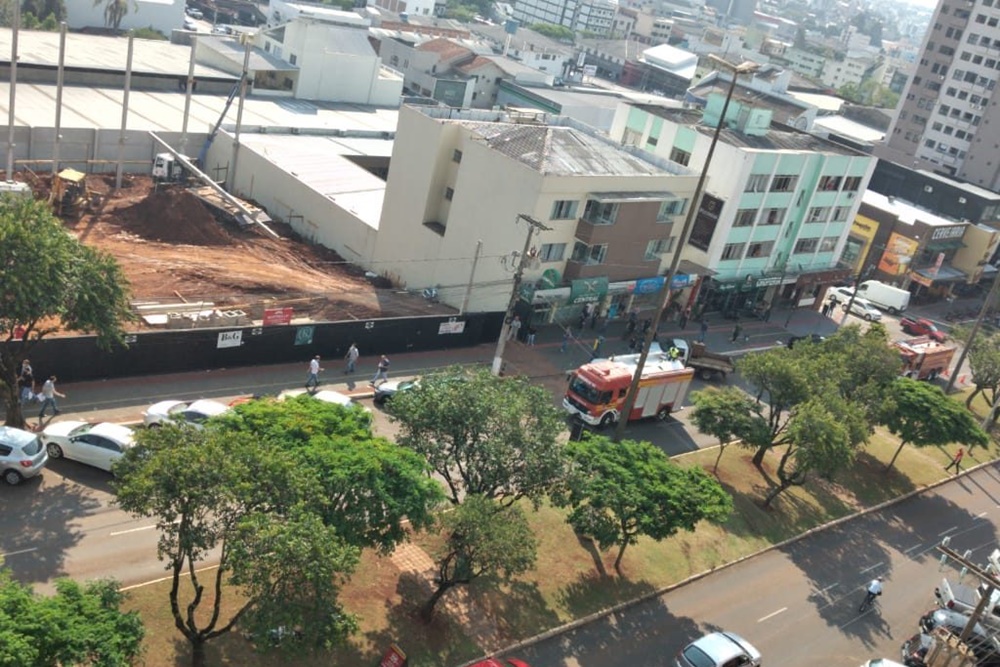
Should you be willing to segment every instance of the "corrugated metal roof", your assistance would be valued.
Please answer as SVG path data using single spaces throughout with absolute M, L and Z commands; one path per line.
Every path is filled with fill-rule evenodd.
M 217 53 L 228 60 L 241 70 L 245 55 L 245 47 L 232 37 L 218 37 L 213 36 L 199 38 L 199 44 L 203 47 Z M 254 46 L 250 51 L 249 71 L 297 71 L 298 67 L 292 65 Z

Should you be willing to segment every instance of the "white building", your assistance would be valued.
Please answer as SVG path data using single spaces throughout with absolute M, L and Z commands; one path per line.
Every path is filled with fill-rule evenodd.
M 128 10 L 118 27 L 122 30 L 140 29 L 150 27 L 168 36 L 173 29 L 183 29 L 185 0 L 130 0 L 127 4 Z M 102 28 L 109 27 L 105 20 L 105 2 L 95 3 L 91 0 L 66 0 L 66 21 L 69 28 L 75 30 L 86 28 Z
M 607 0 L 517 0 L 514 7 L 514 18 L 527 26 L 539 23 L 544 23 L 566 27 L 576 32 L 590 32 L 603 37 L 612 35 L 617 7 L 617 3 Z

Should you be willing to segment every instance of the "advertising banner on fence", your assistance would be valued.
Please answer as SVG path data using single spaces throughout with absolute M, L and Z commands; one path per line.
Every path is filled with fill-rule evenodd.
M 294 309 L 291 307 L 283 307 L 281 308 L 265 308 L 263 312 L 263 326 L 284 325 L 290 324 L 293 314 Z
M 239 347 L 242 343 L 242 330 L 232 331 L 220 332 L 218 335 L 217 348 L 222 348 Z

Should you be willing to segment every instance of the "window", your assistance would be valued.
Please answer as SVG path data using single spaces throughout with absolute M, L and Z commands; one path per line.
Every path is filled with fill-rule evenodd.
M 555 243 L 553 244 L 543 244 L 538 255 L 538 259 L 542 262 L 558 262 L 563 260 L 566 247 L 566 243 Z
M 551 219 L 556 220 L 569 219 L 573 219 L 577 217 L 578 202 L 574 200 L 558 200 L 554 202 L 551 215 Z
M 674 237 L 653 240 L 648 242 L 644 257 L 646 261 L 655 261 L 659 259 L 661 255 L 672 251 L 674 241 Z
M 453 152 L 452 161 L 456 163 L 461 163 L 463 154 L 461 150 L 455 149 Z
M 753 225 L 756 214 L 756 209 L 738 209 L 733 225 L 735 227 L 748 227 Z
M 686 200 L 678 199 L 676 200 L 666 200 L 661 203 L 657 216 L 657 220 L 660 221 L 667 220 L 674 216 L 682 214 L 686 207 Z
M 980 35 L 976 33 L 969 33 L 967 37 L 967 42 L 974 45 L 977 44 L 980 38 Z
M 789 192 L 793 191 L 797 182 L 797 176 L 793 175 L 776 175 L 772 182 L 770 190 L 772 192 Z
M 842 178 L 839 176 L 822 176 L 819 182 L 818 190 L 823 191 L 836 191 L 840 189 L 841 182 Z
M 801 254 L 814 253 L 818 246 L 819 239 L 815 238 L 807 238 L 803 239 L 799 239 L 796 243 L 793 252 L 795 254 Z
M 752 174 L 747 181 L 744 192 L 765 192 L 769 178 L 769 175 L 765 174 Z
M 732 244 L 726 244 L 723 249 L 721 260 L 731 260 L 738 259 L 742 256 L 745 245 L 744 243 L 734 243 Z
M 289 56 L 289 63 L 293 66 L 297 64 L 297 57 L 294 53 Z
M 814 207 L 809 209 L 806 220 L 806 223 L 825 223 L 829 216 L 829 207 Z
M 617 212 L 617 205 L 613 203 L 606 203 L 593 200 L 588 200 L 586 204 L 584 215 L 584 219 L 592 224 L 599 225 L 609 225 L 614 223 Z
M 942 123 L 938 122 L 934 122 L 932 125 L 932 129 L 935 131 L 941 131 L 943 127 Z
M 454 193 L 454 189 L 450 187 L 446 187 L 445 190 L 444 196 L 446 200 L 451 201 L 453 198 Z
M 764 210 L 759 225 L 780 225 L 784 222 L 785 213 L 787 209 L 783 208 L 770 208 Z
M 941 84 L 936 82 L 929 81 L 925 87 L 929 90 L 933 92 L 938 92 L 941 88 Z M 932 108 L 932 103 L 928 104 L 928 108 Z M 932 102 L 929 99 L 928 102 Z
M 938 52 L 946 56 L 953 56 L 955 53 L 955 49 L 945 45 L 939 46 Z
M 933 140 L 927 139 L 929 140 L 925 140 L 924 145 L 925 147 L 929 148 L 933 148 L 936 146 L 936 142 Z
M 745 258 L 755 258 L 768 257 L 773 249 L 774 241 L 762 241 L 760 242 L 749 242 Z
M 671 151 L 669 159 L 674 162 L 686 166 L 690 163 L 691 153 L 675 147 Z
M 589 246 L 582 242 L 576 241 L 573 248 L 572 260 L 590 265 L 599 264 L 603 263 L 607 250 L 607 244 L 602 244 L 593 246 Z
M 833 252 L 840 237 L 832 236 L 823 238 L 820 242 L 818 251 L 821 253 Z
M 855 192 L 859 190 L 861 182 L 861 177 L 857 176 L 852 177 L 845 177 L 844 182 L 843 190 L 846 191 Z
M 831 222 L 842 222 L 847 220 L 849 212 L 849 207 L 835 207 L 831 218 Z

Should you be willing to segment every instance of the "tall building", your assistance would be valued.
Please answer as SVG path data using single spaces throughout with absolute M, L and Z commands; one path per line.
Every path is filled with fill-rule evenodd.
M 562 26 L 577 32 L 590 32 L 602 37 L 609 36 L 612 30 L 618 3 L 607 0 L 517 0 L 514 5 L 514 17 L 523 25 L 528 26 L 538 23 L 545 23 Z
M 906 87 L 897 116 L 881 156 L 907 165 L 931 169 L 995 191 L 1000 190 L 1000 95 L 997 91 L 997 82 L 1000 77 L 1000 4 L 994 0 L 942 0 L 936 9 L 914 74 Z

